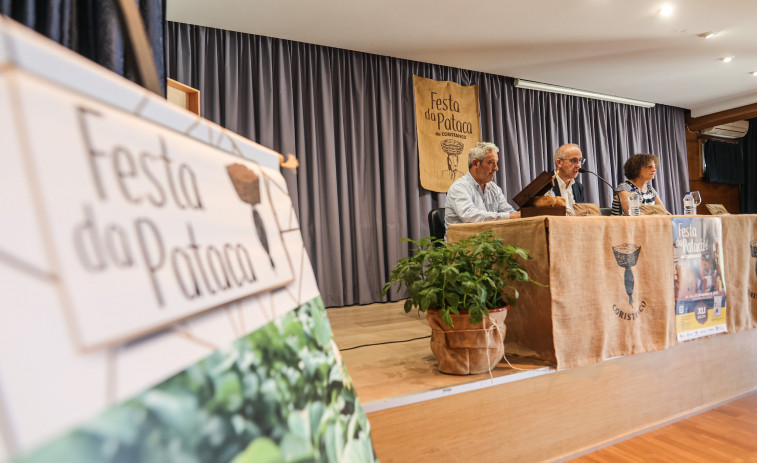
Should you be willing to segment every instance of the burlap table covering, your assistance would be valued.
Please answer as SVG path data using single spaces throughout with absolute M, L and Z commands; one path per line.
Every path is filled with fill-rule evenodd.
M 534 280 L 549 284 L 548 288 L 519 284 L 521 297 L 516 307 L 510 309 L 507 324 L 506 351 L 524 355 L 534 355 L 545 360 L 556 361 L 558 368 L 576 367 L 618 356 L 663 349 L 675 342 L 674 324 L 672 223 L 669 216 L 613 217 L 560 217 L 549 216 L 506 221 L 453 225 L 447 231 L 447 240 L 454 241 L 478 232 L 491 229 L 507 242 L 530 250 L 533 259 L 524 266 Z M 630 269 L 633 275 L 631 302 L 626 289 L 626 268 L 620 265 L 612 247 L 640 247 L 635 263 Z
M 520 297 L 516 305 L 509 309 L 507 321 L 507 335 L 505 339 L 506 352 L 535 357 L 556 363 L 555 350 L 553 342 L 550 288 L 531 285 L 518 285 Z M 547 244 L 547 236 L 544 217 L 534 217 L 522 219 L 451 225 L 447 231 L 447 240 L 453 242 L 474 234 L 493 229 L 495 236 L 505 239 L 505 243 L 517 245 L 528 250 L 533 259 L 524 263 L 524 267 L 532 279 L 546 284 L 549 280 L 549 260 Z
M 728 215 L 720 216 L 723 230 L 723 254 L 727 301 L 727 327 L 729 332 L 736 332 L 757 327 L 757 255 L 757 222 L 757 215 Z
M 549 220 L 550 273 L 555 345 L 558 367 L 574 367 L 615 357 L 667 348 L 675 341 L 673 269 L 672 222 L 668 216 L 642 216 L 637 217 L 584 217 L 575 219 L 563 218 Z M 626 282 L 628 271 L 632 276 L 632 281 Z
M 534 280 L 550 284 L 549 289 L 520 284 L 521 297 L 517 305 L 510 309 L 507 322 L 506 351 L 557 362 L 558 368 L 574 367 L 621 355 L 628 355 L 660 349 L 676 344 L 674 318 L 672 216 L 652 216 L 635 217 L 542 217 L 449 226 L 446 238 L 452 242 L 489 229 L 507 242 L 530 250 L 533 259 L 524 266 Z M 730 333 L 757 327 L 757 215 L 722 215 L 724 267 L 727 295 L 727 326 Z M 616 258 L 612 247 L 625 244 L 639 247 L 638 257 L 632 267 L 633 285 L 630 303 L 625 284 L 625 270 Z

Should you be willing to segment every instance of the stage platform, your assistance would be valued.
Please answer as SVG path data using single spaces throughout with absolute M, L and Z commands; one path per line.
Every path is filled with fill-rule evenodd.
M 439 373 L 429 346 L 430 327 L 417 313 L 405 314 L 400 302 L 327 309 L 337 344 L 371 424 L 374 447 L 381 462 L 428 461 L 443 462 L 564 461 L 716 406 L 757 388 L 757 357 L 752 355 L 757 347 L 757 330 L 718 335 L 692 341 L 664 350 L 613 359 L 583 367 L 559 370 L 544 361 L 509 355 L 489 374 L 458 376 Z

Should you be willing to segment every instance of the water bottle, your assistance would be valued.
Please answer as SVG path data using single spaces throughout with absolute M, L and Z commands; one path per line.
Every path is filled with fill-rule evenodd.
M 641 202 L 640 194 L 637 192 L 631 192 L 628 198 L 628 216 L 640 216 L 641 214 L 640 210 Z
M 694 198 L 691 192 L 686 192 L 683 198 L 684 215 L 696 215 L 696 207 L 695 203 Z

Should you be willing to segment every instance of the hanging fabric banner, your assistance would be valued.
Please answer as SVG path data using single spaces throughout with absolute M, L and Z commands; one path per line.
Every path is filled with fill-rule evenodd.
M 438 81 L 413 75 L 415 102 L 417 135 L 418 141 L 420 182 L 422 187 L 430 191 L 447 192 L 451 184 L 457 179 L 465 175 L 468 170 L 467 156 L 471 148 L 480 141 L 478 86 L 464 86 L 448 81 Z

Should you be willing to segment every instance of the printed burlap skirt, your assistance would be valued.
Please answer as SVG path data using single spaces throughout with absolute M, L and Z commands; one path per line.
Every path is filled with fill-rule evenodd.
M 467 312 L 458 315 L 451 314 L 454 328 L 447 325 L 442 319 L 437 309 L 428 309 L 427 318 L 432 330 L 430 345 L 433 353 L 437 359 L 439 370 L 444 373 L 461 375 L 486 373 L 492 370 L 504 356 L 505 319 L 507 315 L 507 307 L 496 309 L 490 309 L 490 317 L 484 317 L 483 321 L 477 325 L 471 325 Z

